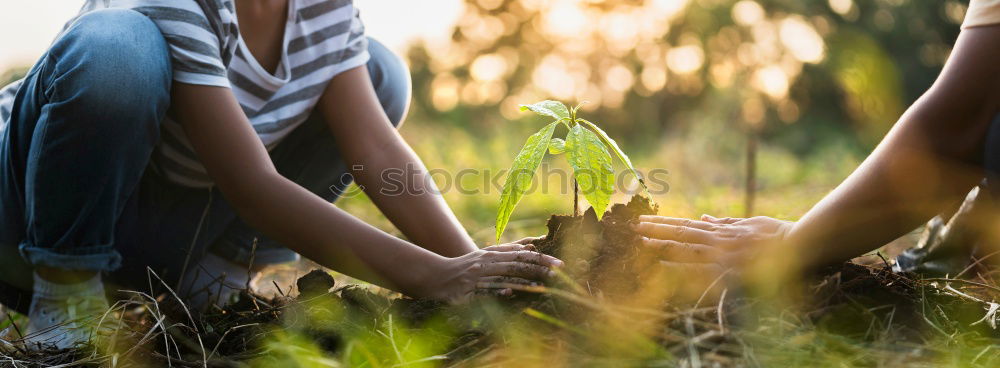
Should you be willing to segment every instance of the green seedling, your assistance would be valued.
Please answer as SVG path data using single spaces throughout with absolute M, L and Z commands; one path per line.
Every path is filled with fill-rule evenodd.
M 594 123 L 578 117 L 577 112 L 583 103 L 569 110 L 562 102 L 548 100 L 529 105 L 521 105 L 521 111 L 531 111 L 537 114 L 556 119 L 529 137 L 516 157 L 504 183 L 496 223 L 496 235 L 498 242 L 516 205 L 530 186 L 534 175 L 546 152 L 553 155 L 565 155 L 574 172 L 574 215 L 578 200 L 578 191 L 582 191 L 584 196 L 594 209 L 599 220 L 608 206 L 614 190 L 614 176 L 609 148 L 627 167 L 635 176 L 645 191 L 646 185 L 626 154 L 621 149 L 616 142 Z M 560 123 L 568 129 L 565 139 L 551 137 Z

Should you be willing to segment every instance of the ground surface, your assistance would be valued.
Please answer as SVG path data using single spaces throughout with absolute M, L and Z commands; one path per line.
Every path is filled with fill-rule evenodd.
M 316 270 L 298 279 L 295 287 L 274 285 L 282 293 L 270 299 L 245 293 L 235 303 L 193 319 L 169 293 L 156 298 L 139 294 L 114 309 L 121 325 L 111 342 L 94 349 L 34 352 L 7 345 L 0 366 L 223 366 L 468 366 L 517 364 L 521 366 L 885 366 L 995 366 L 1000 363 L 1000 335 L 995 328 L 997 305 L 992 303 L 1000 293 L 988 280 L 989 269 L 979 270 L 977 277 L 960 280 L 926 279 L 914 274 L 893 273 L 885 263 L 844 263 L 779 293 L 717 286 L 722 292 L 704 292 L 697 298 L 683 298 L 680 289 L 665 286 L 684 284 L 685 280 L 666 280 L 651 270 L 627 225 L 636 215 L 656 212 L 645 200 L 634 200 L 627 205 L 615 205 L 599 222 L 591 211 L 579 216 L 553 216 L 546 239 L 536 244 L 539 250 L 562 257 L 568 265 L 561 279 L 548 287 L 522 291 L 510 300 L 481 299 L 463 307 L 401 297 L 362 285 L 338 285 L 328 273 Z

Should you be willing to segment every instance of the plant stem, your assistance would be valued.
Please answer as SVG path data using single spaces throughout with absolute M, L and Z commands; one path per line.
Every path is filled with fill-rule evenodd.
M 579 208 L 578 204 L 579 190 L 578 183 L 575 177 L 573 181 L 574 185 L 573 210 L 573 215 L 574 217 L 579 216 L 579 211 L 578 213 Z

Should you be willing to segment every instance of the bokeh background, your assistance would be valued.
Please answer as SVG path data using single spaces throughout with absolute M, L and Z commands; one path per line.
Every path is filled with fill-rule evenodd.
M 357 0 L 371 35 L 389 44 L 409 62 L 414 84 L 414 101 L 402 133 L 430 168 L 454 173 L 470 168 L 484 174 L 465 176 L 461 183 L 444 183 L 445 196 L 468 230 L 483 244 L 491 242 L 499 194 L 485 172 L 508 168 L 526 137 L 547 121 L 517 110 L 517 104 L 557 98 L 570 104 L 588 100 L 581 115 L 602 125 L 642 170 L 669 169 L 670 193 L 655 195 L 662 214 L 676 216 L 759 214 L 795 220 L 858 165 L 909 104 L 931 85 L 949 54 L 967 6 L 967 1 L 869 0 L 619 0 L 447 0 L 425 1 Z M 80 4 L 69 0 L 41 0 L 0 3 L 0 71 L 0 85 L 21 76 Z M 506 237 L 541 234 L 548 214 L 571 212 L 572 188 L 556 181 L 526 197 L 514 212 Z M 393 228 L 362 195 L 339 201 L 341 207 L 388 230 Z M 547 158 L 554 168 L 565 167 L 561 158 Z
M 679 216 L 759 214 L 795 220 L 859 164 L 905 109 L 933 83 L 949 53 L 968 3 L 955 1 L 876 0 L 860 1 L 712 0 L 588 1 L 561 0 L 467 0 L 448 39 L 414 43 L 406 52 L 414 78 L 415 100 L 404 134 L 432 168 L 507 168 L 526 137 L 546 121 L 518 110 L 516 105 L 551 98 L 570 102 L 589 101 L 582 114 L 605 127 L 641 169 L 669 169 L 670 193 L 655 196 L 663 214 Z M 508 238 L 541 233 L 548 214 L 570 212 L 572 197 L 568 188 L 527 195 L 514 214 Z M 446 197 L 470 231 L 482 242 L 490 241 L 499 193 L 464 195 L 451 191 Z M 360 200 L 343 203 L 357 213 L 363 212 Z M 469 179 L 466 185 L 481 188 L 483 180 Z M 555 168 L 563 160 L 548 158 Z

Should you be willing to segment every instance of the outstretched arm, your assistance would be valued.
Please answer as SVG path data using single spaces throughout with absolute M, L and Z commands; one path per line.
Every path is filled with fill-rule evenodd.
M 984 176 L 981 167 L 983 142 L 990 122 L 1000 107 L 1000 62 L 1000 26 L 967 29 L 960 34 L 952 54 L 934 85 L 909 108 L 869 157 L 840 185 L 817 204 L 798 222 L 790 223 L 762 217 L 747 219 L 715 219 L 707 216 L 700 221 L 646 216 L 636 229 L 649 238 L 646 243 L 652 247 L 673 249 L 671 257 L 687 262 L 715 262 L 719 258 L 745 262 L 762 243 L 782 243 L 792 246 L 801 267 L 819 266 L 846 260 L 874 249 L 906 233 L 957 202 Z
M 352 175 L 380 210 L 415 244 L 441 255 L 452 257 L 462 255 L 479 249 L 465 231 L 436 188 L 424 164 L 392 126 L 379 103 L 366 68 L 362 66 L 342 73 L 332 80 L 320 100 L 319 108 L 326 120 L 349 167 L 362 169 L 352 171 Z
M 509 245 L 497 251 L 479 250 L 458 258 L 446 258 L 385 233 L 359 220 L 278 174 L 262 143 L 253 130 L 230 89 L 175 83 L 172 90 L 172 113 L 180 121 L 199 158 L 218 187 L 243 219 L 268 235 L 319 264 L 349 275 L 398 290 L 413 296 L 453 300 L 465 298 L 479 288 L 488 288 L 499 277 L 514 277 L 539 280 L 550 273 L 549 267 L 561 263 L 553 258 L 527 251 L 520 245 Z
M 909 108 L 869 157 L 840 185 L 809 211 L 789 232 L 789 239 L 805 248 L 801 253 L 810 257 L 811 263 L 822 264 L 850 258 L 879 247 L 906 233 L 957 202 L 982 178 L 982 148 L 989 124 L 1000 105 L 1000 26 L 965 29 L 959 37 L 952 54 L 934 85 Z

